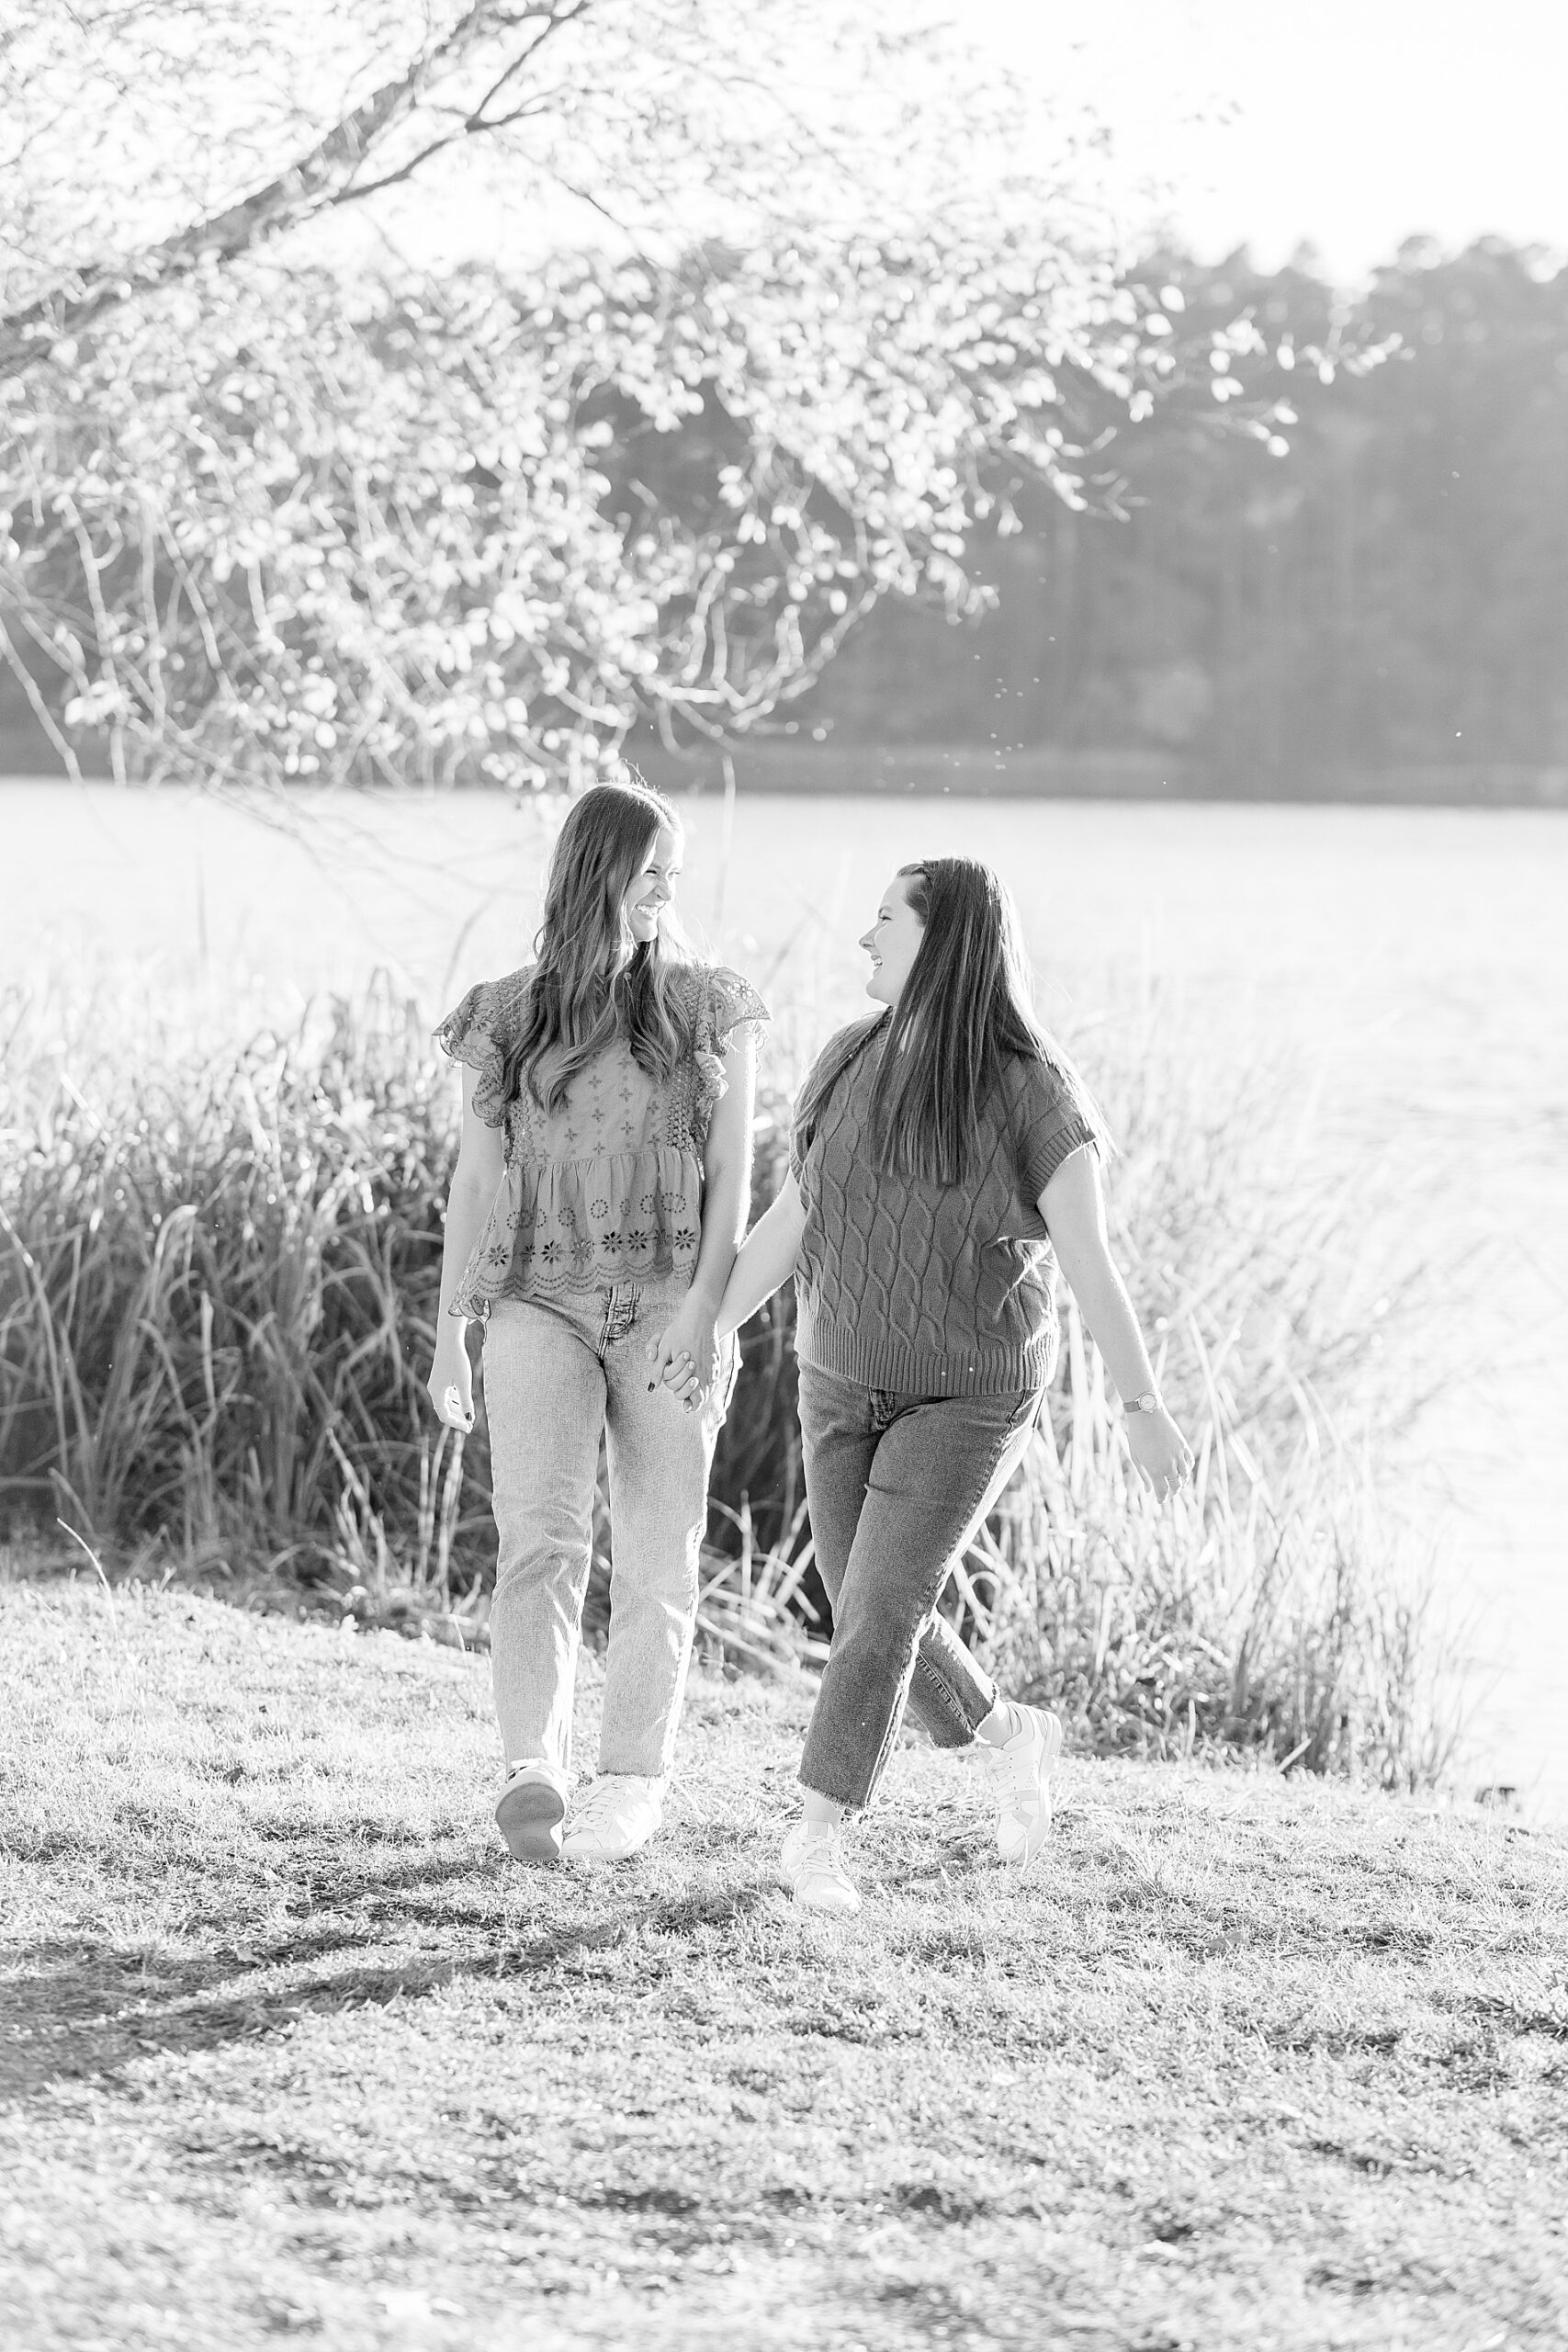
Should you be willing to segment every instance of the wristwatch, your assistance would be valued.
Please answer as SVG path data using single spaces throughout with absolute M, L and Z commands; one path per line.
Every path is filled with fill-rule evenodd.
M 1124 1410 L 1129 1413 L 1153 1413 L 1162 1408 L 1162 1401 L 1156 1392 L 1149 1390 L 1131 1398 L 1123 1400 Z

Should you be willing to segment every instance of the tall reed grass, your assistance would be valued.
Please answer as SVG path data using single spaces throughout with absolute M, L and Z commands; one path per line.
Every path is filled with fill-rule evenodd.
M 141 1576 L 199 1575 L 332 1595 L 361 1612 L 479 1630 L 492 1555 L 484 1419 L 466 1442 L 435 1429 L 423 1393 L 436 1307 L 443 1204 L 457 1142 L 457 1092 L 413 1011 L 383 988 L 322 1010 L 293 1037 L 264 1033 L 227 1054 L 124 1055 L 81 1034 L 46 1039 L 37 1006 L 10 1005 L 0 1104 L 0 1490 L 14 1530 L 55 1523 Z M 955 1577 L 947 1604 L 1011 1689 L 1051 1696 L 1098 1746 L 1150 1753 L 1258 1750 L 1291 1764 L 1425 1786 L 1442 1770 L 1455 1731 L 1442 1714 L 1419 1564 L 1380 1501 L 1375 1465 L 1416 1403 L 1449 1282 L 1431 1265 L 1393 1263 L 1371 1162 L 1337 1179 L 1315 1147 L 1322 1115 L 1292 1056 L 1195 1035 L 1179 1002 L 1149 991 L 1077 1040 L 1122 1145 L 1111 1182 L 1117 1247 L 1199 1461 L 1195 1489 L 1163 1513 L 1132 1482 L 1101 1368 L 1069 1301 L 1050 1413 L 1014 1486 Z M 826 1607 L 810 1563 L 787 1293 L 747 1330 L 741 1380 L 716 1453 L 702 1618 L 704 1639 L 737 1662 L 790 1668 L 825 1638 Z M 784 1162 L 790 1087 L 776 1070 L 759 1100 L 754 1212 L 771 1197 Z M 590 1622 L 605 1618 L 610 1533 L 601 1507 Z

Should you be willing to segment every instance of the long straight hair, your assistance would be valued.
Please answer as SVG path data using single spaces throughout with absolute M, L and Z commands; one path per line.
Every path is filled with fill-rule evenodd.
M 872 1127 L 880 1169 L 908 1178 L 953 1186 L 971 1176 L 983 1111 L 1001 1083 L 1005 1066 L 1011 1058 L 1040 1063 L 1050 1069 L 1103 1149 L 1111 1142 L 1104 1120 L 1069 1055 L 1042 1026 L 1032 1010 L 1032 978 L 1012 895 L 990 868 L 976 859 L 952 857 L 918 861 L 897 870 L 923 933 L 897 1004 L 886 1014 L 853 1024 L 817 1071 L 799 1105 L 798 1124 L 809 1131 L 836 1080 L 874 1037 L 882 1042 L 872 1097 Z
M 670 997 L 671 975 L 687 960 L 684 940 L 667 908 L 652 943 L 637 943 L 623 912 L 626 894 L 648 863 L 661 826 L 679 835 L 680 822 L 669 802 L 638 781 L 593 786 L 572 805 L 562 826 L 548 868 L 543 922 L 536 942 L 536 961 L 519 1033 L 506 1059 L 506 1091 L 511 1097 L 526 1086 L 536 1103 L 553 1112 L 564 1104 L 571 1080 L 618 1035 L 624 1035 L 640 1067 L 656 1079 L 670 1076 L 684 1043 Z

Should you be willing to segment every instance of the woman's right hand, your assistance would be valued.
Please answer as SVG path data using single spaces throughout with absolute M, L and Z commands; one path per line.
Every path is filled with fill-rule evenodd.
M 475 1419 L 471 1365 L 460 1329 L 450 1334 L 443 1332 L 435 1352 L 426 1388 L 437 1416 L 445 1425 L 465 1432 L 472 1431 Z

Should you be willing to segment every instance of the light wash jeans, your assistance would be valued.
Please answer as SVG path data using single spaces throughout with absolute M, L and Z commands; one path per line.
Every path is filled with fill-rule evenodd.
M 612 1551 L 611 1616 L 599 1757 L 600 1771 L 661 1778 L 671 1766 L 693 1635 L 711 1458 L 739 1366 L 735 1340 L 721 1343 L 706 1405 L 690 1414 L 664 1385 L 650 1393 L 646 1351 L 688 1293 L 684 1276 L 538 1301 L 499 1301 L 491 1306 L 484 1335 L 482 1373 L 500 1553 L 490 1623 L 494 1694 L 507 1762 L 542 1757 L 570 1776 L 575 1671 L 592 1555 L 592 1519 L 601 1435 L 607 1439 Z
M 806 1482 L 817 1566 L 834 1609 L 834 1632 L 805 1745 L 799 1777 L 805 1787 L 856 1810 L 872 1803 L 908 1704 L 939 1747 L 967 1746 L 996 1703 L 997 1687 L 936 1609 L 953 1566 L 1018 1468 L 1043 1402 L 1043 1387 L 1008 1395 L 934 1397 L 868 1388 L 810 1365 L 800 1366 L 799 1397 Z

